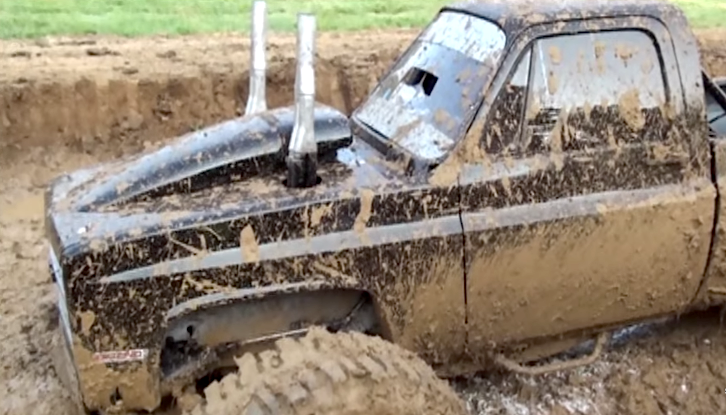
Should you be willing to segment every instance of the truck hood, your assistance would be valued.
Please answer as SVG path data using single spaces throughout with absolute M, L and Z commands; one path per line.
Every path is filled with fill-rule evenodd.
M 122 160 L 69 173 L 55 180 L 46 194 L 47 226 L 52 243 L 66 255 L 71 256 L 135 240 L 180 229 L 291 210 L 301 206 L 312 206 L 355 197 L 361 187 L 382 189 L 388 185 L 398 187 L 402 184 L 380 158 L 380 154 L 364 142 L 352 138 L 347 117 L 339 111 L 319 104 L 315 111 L 315 132 L 318 149 L 320 185 L 307 189 L 288 188 L 283 183 L 286 171 L 284 162 L 294 123 L 294 109 L 290 107 L 276 109 L 224 122 L 178 138 L 165 147 Z
M 294 122 L 294 107 L 284 107 L 228 121 L 182 136 L 163 148 L 117 161 L 77 171 L 61 177 L 52 184 L 51 206 L 60 211 L 93 212 L 106 206 L 136 199 L 145 196 L 158 196 L 174 193 L 174 185 L 191 178 L 206 174 L 222 173 L 218 169 L 267 157 L 269 164 L 284 159 Z M 349 145 L 351 137 L 347 116 L 334 109 L 319 104 L 315 110 L 315 122 L 316 138 L 322 153 Z

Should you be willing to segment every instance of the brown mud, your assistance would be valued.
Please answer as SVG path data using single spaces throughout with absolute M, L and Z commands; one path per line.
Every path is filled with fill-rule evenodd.
M 48 181 L 60 173 L 136 151 L 198 127 L 234 116 L 246 100 L 249 41 L 240 35 L 125 40 L 112 38 L 56 38 L 33 42 L 0 42 L 0 287 L 0 335 L 0 414 L 72 415 L 72 409 L 52 367 L 49 355 L 56 331 L 55 290 L 48 276 L 42 217 L 42 193 Z M 496 373 L 455 383 L 475 413 L 532 414 L 713 414 L 726 412 L 726 334 L 722 329 L 718 312 L 706 312 L 637 332 L 646 334 L 611 347 L 597 363 L 581 369 L 534 378 Z M 349 34 L 320 34 L 318 41 L 318 100 L 350 112 L 407 43 L 416 35 L 411 30 Z M 270 40 L 268 96 L 270 106 L 292 102 L 295 37 L 281 35 Z M 726 76 L 726 31 L 700 31 L 704 66 L 715 76 Z

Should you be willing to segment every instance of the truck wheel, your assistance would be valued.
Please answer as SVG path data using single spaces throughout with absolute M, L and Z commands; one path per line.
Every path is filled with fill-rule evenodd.
M 304 337 L 297 339 L 288 338 L 277 341 L 274 348 L 255 355 L 248 353 L 236 361 L 240 371 L 228 375 L 219 382 L 214 382 L 205 389 L 206 401 L 192 410 L 191 415 L 279 415 L 296 414 L 300 415 L 415 414 L 466 414 L 466 407 L 446 382 L 438 378 L 432 369 L 414 354 L 384 340 L 358 333 L 344 333 L 332 334 L 323 329 L 315 328 Z

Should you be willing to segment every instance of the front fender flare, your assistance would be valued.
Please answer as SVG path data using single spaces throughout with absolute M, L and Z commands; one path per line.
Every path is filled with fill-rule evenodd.
M 359 284 L 353 284 L 342 286 L 338 283 L 334 285 L 323 281 L 308 281 L 304 282 L 248 288 L 215 293 L 199 297 L 180 304 L 169 310 L 166 317 L 167 328 L 166 341 L 178 342 L 192 340 L 201 346 L 210 347 L 225 343 L 254 341 L 255 339 L 298 329 L 311 324 L 318 324 L 347 316 L 359 301 L 365 292 Z

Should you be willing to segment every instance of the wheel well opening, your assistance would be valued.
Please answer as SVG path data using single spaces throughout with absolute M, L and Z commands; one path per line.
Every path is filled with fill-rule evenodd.
M 317 290 L 289 293 L 274 293 L 261 298 L 257 297 L 228 302 L 223 301 L 202 309 L 198 308 L 186 313 L 178 313 L 178 317 L 169 320 L 161 353 L 162 387 L 167 392 L 192 387 L 201 395 L 208 385 L 236 369 L 234 358 L 248 352 L 270 347 L 279 337 L 303 335 L 311 326 L 324 326 L 331 332 L 346 331 L 356 331 L 377 335 L 381 334 L 379 317 L 372 296 L 367 291 L 348 289 Z

